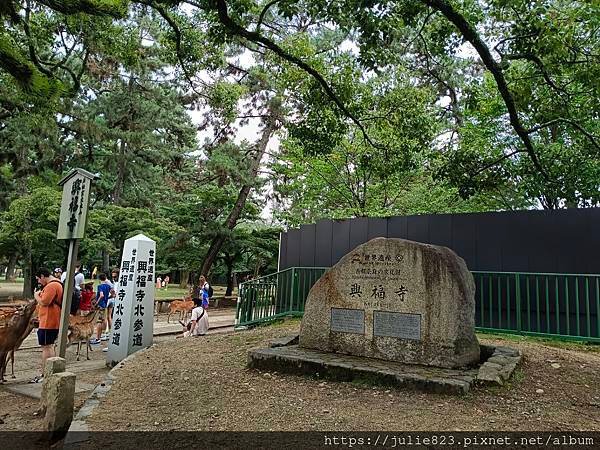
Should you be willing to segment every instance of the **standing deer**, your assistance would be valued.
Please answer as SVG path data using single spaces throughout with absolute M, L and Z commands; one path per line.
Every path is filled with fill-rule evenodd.
M 167 318 L 167 322 L 170 323 L 170 316 L 176 312 L 180 312 L 180 316 L 181 320 L 184 320 L 194 307 L 194 303 L 191 298 L 188 297 L 183 300 L 176 300 L 172 301 L 169 305 L 169 312 Z
M 16 343 L 14 347 L 10 353 L 7 357 L 7 361 L 6 366 L 8 363 L 9 358 L 11 362 L 11 377 L 12 379 L 16 378 L 14 373 L 14 369 L 15 351 L 20 348 L 23 341 L 29 336 L 31 332 L 36 326 L 36 321 L 35 317 L 37 316 L 37 307 L 36 310 L 36 314 L 31 318 L 27 327 L 21 336 Z
M 89 351 L 92 351 L 89 341 L 94 332 L 94 331 L 98 316 L 101 310 L 97 309 L 92 311 L 85 316 L 70 316 L 69 320 L 68 335 L 68 339 L 69 345 L 77 341 L 77 362 L 80 358 L 80 347 L 82 342 L 84 342 L 86 346 L 86 359 L 89 360 Z
M 4 325 L 0 327 L 0 382 L 5 382 L 4 376 L 9 357 L 12 354 L 13 367 L 14 365 L 14 351 L 20 346 L 22 342 L 32 329 L 32 318 L 36 309 L 37 303 L 35 300 L 31 300 L 24 306 L 15 311 L 10 318 Z

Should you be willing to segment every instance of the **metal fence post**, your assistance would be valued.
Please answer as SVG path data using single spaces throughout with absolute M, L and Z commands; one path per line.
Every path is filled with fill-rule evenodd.
M 296 268 L 292 268 L 292 274 L 291 295 L 291 306 L 290 311 L 295 311 L 297 306 L 297 275 Z
M 519 274 L 516 274 L 516 279 L 515 277 L 516 283 L 516 313 L 517 329 L 519 332 L 522 331 L 521 316 L 521 295 L 520 278 Z M 529 310 L 527 313 L 529 314 Z

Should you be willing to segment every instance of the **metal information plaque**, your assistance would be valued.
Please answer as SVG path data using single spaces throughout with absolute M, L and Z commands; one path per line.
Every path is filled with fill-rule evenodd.
M 331 308 L 331 323 L 330 327 L 331 331 L 338 332 L 361 334 L 365 335 L 364 326 L 364 310 L 336 308 Z
M 421 314 L 402 313 L 385 311 L 374 311 L 374 315 L 373 319 L 374 325 L 374 335 L 377 336 L 416 340 L 421 340 Z

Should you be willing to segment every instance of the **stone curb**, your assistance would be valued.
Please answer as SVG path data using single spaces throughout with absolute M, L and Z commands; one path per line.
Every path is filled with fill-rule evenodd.
M 502 386 L 512 375 L 516 368 L 521 363 L 523 356 L 519 350 L 509 347 L 501 346 L 496 346 L 491 355 L 480 367 L 476 378 L 478 382 L 485 384 L 498 385 Z
M 117 378 L 113 372 L 121 368 L 126 364 L 130 362 L 139 355 L 143 354 L 158 344 L 153 345 L 130 355 L 121 361 L 110 370 L 103 381 L 99 384 L 95 388 L 78 412 L 70 426 L 64 441 L 64 446 L 68 448 L 68 446 L 89 440 L 89 429 L 86 420 L 100 403 L 101 399 L 105 397 L 111 389 L 113 384 Z

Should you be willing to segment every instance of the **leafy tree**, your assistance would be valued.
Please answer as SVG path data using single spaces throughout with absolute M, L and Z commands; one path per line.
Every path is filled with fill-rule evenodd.
M 33 276 L 38 267 L 45 266 L 51 266 L 62 260 L 64 255 L 64 247 L 61 242 L 56 240 L 56 233 L 60 211 L 61 192 L 55 188 L 43 187 L 34 187 L 32 192 L 12 201 L 7 211 L 4 212 L 0 218 L 0 251 L 4 254 L 21 255 L 24 263 L 24 280 L 23 297 L 30 298 L 33 292 Z

